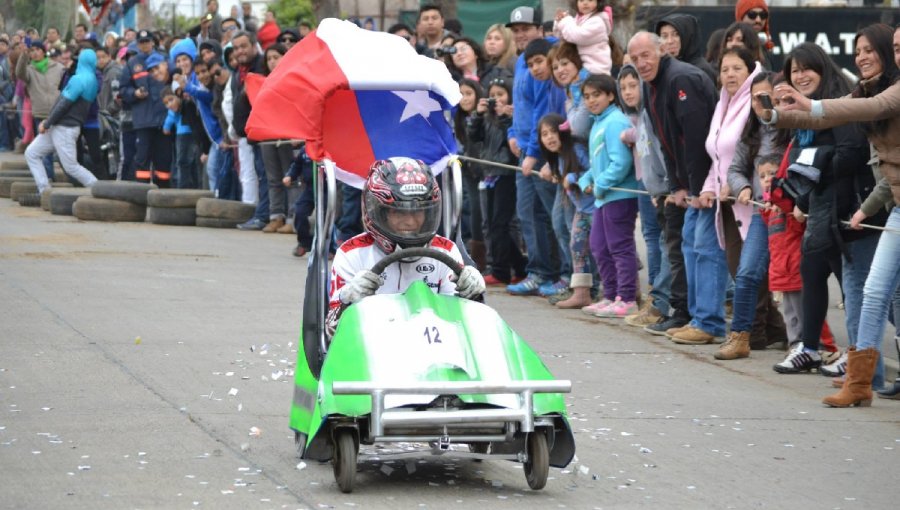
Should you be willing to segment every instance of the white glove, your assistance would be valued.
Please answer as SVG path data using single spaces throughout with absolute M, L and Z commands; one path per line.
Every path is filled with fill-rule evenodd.
M 339 292 L 339 298 L 341 302 L 348 305 L 356 303 L 365 297 L 375 294 L 378 289 L 384 283 L 381 277 L 369 270 L 364 270 L 357 273 Z
M 454 275 L 450 276 L 450 280 L 456 282 L 456 291 L 459 296 L 466 299 L 471 299 L 485 292 L 486 288 L 484 279 L 480 272 L 475 267 L 469 266 L 465 266 L 461 271 L 458 278 Z

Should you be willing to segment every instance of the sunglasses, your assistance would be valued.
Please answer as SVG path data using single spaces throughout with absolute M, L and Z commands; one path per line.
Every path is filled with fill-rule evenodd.
M 499 85 L 500 86 L 504 86 L 508 83 L 505 79 L 501 78 L 497 78 L 492 80 L 489 84 L 489 86 Z
M 763 21 L 768 18 L 768 13 L 765 11 L 758 11 L 750 10 L 745 15 L 748 19 L 754 20 L 758 18 Z
M 281 43 L 294 43 L 298 42 L 298 40 L 294 38 L 283 38 L 278 41 Z

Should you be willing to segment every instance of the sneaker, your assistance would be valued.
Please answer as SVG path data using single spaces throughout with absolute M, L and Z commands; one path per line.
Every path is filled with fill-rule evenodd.
M 281 227 L 276 230 L 277 233 L 286 234 L 296 234 L 296 230 L 295 232 L 292 222 L 287 222 Z
M 671 338 L 674 343 L 685 345 L 702 345 L 714 343 L 716 337 L 699 328 L 691 326 L 688 326 L 673 334 Z
M 649 325 L 644 328 L 644 331 L 657 336 L 666 336 L 666 333 L 669 329 L 685 327 L 689 322 L 681 318 L 671 317 L 655 324 Z
M 492 274 L 488 274 L 488 275 L 484 277 L 485 285 L 488 286 L 495 286 L 508 285 L 509 282 L 501 280 L 496 277 Z
M 640 310 L 636 301 L 625 301 L 617 299 L 610 309 L 613 318 L 624 318 L 633 315 Z
M 675 335 L 684 331 L 690 328 L 690 324 L 689 323 L 679 327 L 674 327 L 669 329 L 665 331 L 665 336 L 671 339 Z
M 824 350 L 820 350 L 819 354 L 822 360 L 822 366 L 829 365 L 839 360 L 843 356 L 846 360 L 846 354 L 839 349 L 834 351 Z
M 882 398 L 896 400 L 900 400 L 900 378 L 897 378 L 894 382 L 893 386 L 877 391 L 879 398 Z
M 639 313 L 626 316 L 624 320 L 627 325 L 644 328 L 651 325 L 657 324 L 665 320 L 665 316 L 655 307 L 650 305 Z
M 818 352 L 809 352 L 804 350 L 804 344 L 801 342 L 796 342 L 787 356 L 783 361 L 774 365 L 773 368 L 776 372 L 785 374 L 794 373 L 807 372 L 820 367 L 821 363 L 821 359 Z
M 537 295 L 540 286 L 543 282 L 532 276 L 528 276 L 523 280 L 518 283 L 507 285 L 507 292 L 514 295 L 524 296 Z
M 309 250 L 301 245 L 298 244 L 292 252 L 293 256 L 298 257 L 303 257 Z
M 248 221 L 237 225 L 237 228 L 241 230 L 249 230 L 247 231 L 262 230 L 266 226 L 265 222 L 257 218 L 253 218 Z
M 568 282 L 561 280 L 555 282 L 547 281 L 541 284 L 538 288 L 538 293 L 544 297 L 548 297 L 556 295 L 566 291 L 568 288 Z
M 599 308 L 592 313 L 593 316 L 604 318 L 614 318 L 618 317 L 615 312 L 622 302 L 621 297 L 617 296 L 615 300 L 610 302 L 606 307 Z
M 596 316 L 597 313 L 602 313 L 614 303 L 614 301 L 604 298 L 599 301 L 595 303 L 581 308 L 582 312 L 589 315 Z
M 842 353 L 820 353 L 822 360 L 821 374 L 830 377 L 839 377 L 845 374 L 848 357 L 847 352 L 845 351 Z

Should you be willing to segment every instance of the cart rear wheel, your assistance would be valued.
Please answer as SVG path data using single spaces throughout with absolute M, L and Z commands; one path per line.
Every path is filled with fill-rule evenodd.
M 335 434 L 335 448 L 333 462 L 333 468 L 335 479 L 342 493 L 352 493 L 357 466 L 357 456 L 358 452 L 356 444 L 354 440 L 352 431 L 339 429 Z
M 528 435 L 526 444 L 528 459 L 524 464 L 524 470 L 529 487 L 534 490 L 541 490 L 546 484 L 549 472 L 549 449 L 546 435 L 539 432 L 534 432 Z

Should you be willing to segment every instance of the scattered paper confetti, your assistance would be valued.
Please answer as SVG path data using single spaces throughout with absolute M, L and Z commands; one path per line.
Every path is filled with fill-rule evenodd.
M 134 341 L 135 345 L 140 345 L 142 341 L 142 338 L 139 336 L 137 336 Z
M 250 428 L 250 430 L 249 435 L 253 437 L 258 437 L 261 435 L 261 431 L 257 426 L 256 428 L 255 426 Z
M 235 396 L 237 395 L 239 390 L 236 388 L 231 388 L 228 393 L 229 396 Z
M 307 466 L 307 464 L 306 463 L 301 461 L 296 465 L 296 469 L 298 470 L 302 470 L 306 468 Z

